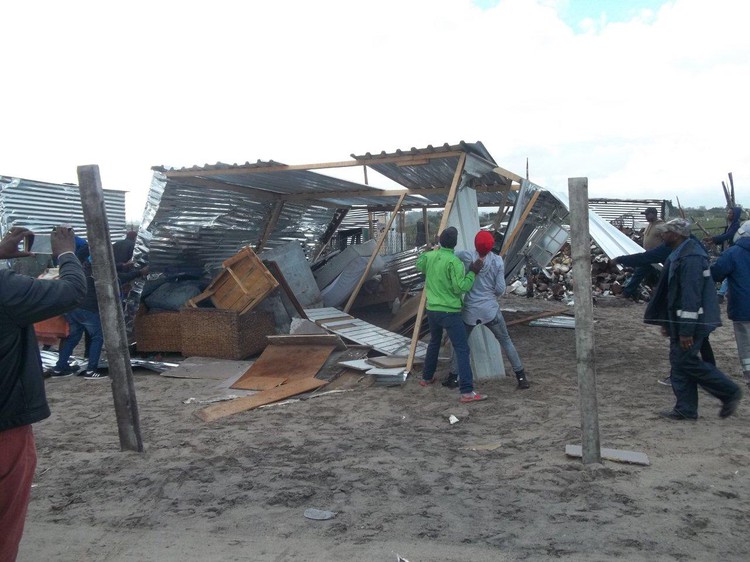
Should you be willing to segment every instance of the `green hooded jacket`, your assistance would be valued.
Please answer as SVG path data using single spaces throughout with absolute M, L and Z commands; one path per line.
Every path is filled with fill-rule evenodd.
M 439 249 L 425 252 L 420 255 L 416 263 L 416 267 L 420 272 L 424 273 L 426 278 L 425 287 L 427 298 L 426 310 L 445 312 L 460 312 L 462 308 L 462 302 L 461 295 L 472 288 L 476 275 L 472 272 L 465 273 L 465 266 L 454 254 L 454 249 L 440 247 Z

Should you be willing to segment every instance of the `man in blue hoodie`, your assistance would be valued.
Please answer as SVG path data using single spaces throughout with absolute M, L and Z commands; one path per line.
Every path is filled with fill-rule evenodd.
M 676 398 L 674 409 L 659 413 L 663 417 L 674 420 L 695 420 L 698 416 L 698 385 L 723 403 L 718 416 L 725 418 L 735 413 L 742 395 L 741 388 L 714 365 L 703 360 L 699 352 L 706 337 L 721 324 L 717 295 L 709 268 L 708 256 L 698 241 L 690 237 L 691 223 L 678 217 L 658 227 L 663 240 L 672 250 L 664 265 L 661 277 L 644 315 L 644 322 L 661 326 L 663 335 L 670 337 L 670 359 L 673 391 Z
M 720 245 L 723 252 L 725 241 L 731 247 L 733 243 L 734 236 L 740 226 L 740 222 L 742 211 L 742 207 L 730 207 L 727 211 L 727 226 L 723 234 L 710 237 L 705 237 L 704 242 L 707 246 L 710 244 Z M 724 281 L 719 290 L 719 303 L 723 302 L 728 289 L 728 283 Z
M 711 267 L 711 274 L 715 281 L 728 281 L 728 297 L 727 314 L 733 322 L 739 357 L 742 371 L 746 383 L 750 386 L 750 221 L 746 221 L 738 229 L 733 239 L 734 245 L 725 251 Z

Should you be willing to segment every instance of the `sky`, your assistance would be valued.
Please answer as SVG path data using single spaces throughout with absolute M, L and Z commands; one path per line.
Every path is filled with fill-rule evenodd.
M 746 29 L 750 7 L 746 0 L 282 0 L 255 1 L 133 0 L 126 2 L 26 0 L 0 3 L 2 88 L 0 94 L 0 174 L 56 183 L 76 182 L 78 165 L 98 164 L 104 188 L 127 190 L 127 218 L 140 221 L 154 166 L 185 166 L 265 160 L 294 164 L 348 160 L 352 154 L 481 141 L 500 166 L 524 176 L 528 157 L 530 181 L 555 190 L 567 190 L 567 177 L 588 177 L 589 197 L 680 199 L 683 206 L 724 206 L 721 184 L 732 171 L 738 202 L 749 204 L 750 166 L 748 92 L 750 84 L 750 35 Z

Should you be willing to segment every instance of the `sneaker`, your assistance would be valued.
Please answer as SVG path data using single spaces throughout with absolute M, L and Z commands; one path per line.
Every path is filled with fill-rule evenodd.
M 737 408 L 742 397 L 742 392 L 739 388 L 738 391 L 728 400 L 723 404 L 721 410 L 720 408 L 719 417 L 726 418 L 732 415 L 736 412 Z
M 425 387 L 429 386 L 433 384 L 438 380 L 434 377 L 430 379 L 423 379 L 425 378 L 420 379 L 419 384 L 420 386 Z
M 667 419 L 679 421 L 687 421 L 685 420 L 694 421 L 697 419 L 697 416 L 693 417 L 689 417 L 684 415 L 677 410 L 671 409 L 673 410 L 662 411 L 657 414 L 661 417 Z
M 459 387 L 458 375 L 453 373 L 449 373 L 448 377 L 442 382 L 442 386 L 453 389 Z
M 486 400 L 488 396 L 473 392 L 462 394 L 458 401 L 461 403 L 469 403 L 473 402 Z
M 84 376 L 84 379 L 90 380 L 94 380 L 107 379 L 109 375 L 94 371 L 86 371 L 83 376 Z
M 671 379 L 671 375 L 663 379 L 658 379 L 658 383 L 662 385 L 669 386 L 671 387 L 672 385 Z
M 60 378 L 72 376 L 74 374 L 80 369 L 69 366 L 65 368 L 61 368 L 55 367 L 51 372 L 51 377 Z

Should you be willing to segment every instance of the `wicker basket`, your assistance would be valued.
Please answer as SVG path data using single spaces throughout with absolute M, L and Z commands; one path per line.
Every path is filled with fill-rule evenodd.
M 134 334 L 138 352 L 181 352 L 182 341 L 180 315 L 179 311 L 158 311 L 148 312 L 142 305 L 136 314 L 134 321 Z
M 184 356 L 199 356 L 238 360 L 260 353 L 267 345 L 266 336 L 275 334 L 274 320 L 270 312 L 252 311 L 240 315 L 237 311 L 206 308 L 183 308 L 180 313 L 182 343 L 181 350 Z

